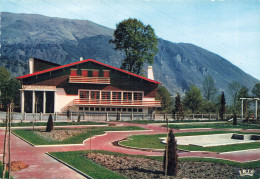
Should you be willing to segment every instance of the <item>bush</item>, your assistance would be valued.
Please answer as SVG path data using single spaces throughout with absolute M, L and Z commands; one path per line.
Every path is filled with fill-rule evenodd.
M 53 119 L 52 120 L 52 116 L 50 113 L 48 120 L 46 130 L 46 132 L 51 132 L 53 130 L 54 126 Z
M 174 176 L 178 175 L 177 174 L 178 161 L 177 148 L 177 143 L 175 137 L 173 133 L 173 132 L 172 128 L 169 132 L 168 137 L 168 148 L 167 165 L 167 175 Z M 166 169 L 166 149 L 164 153 L 164 159 L 163 166 L 164 172 Z M 166 148 L 167 150 L 167 145 Z

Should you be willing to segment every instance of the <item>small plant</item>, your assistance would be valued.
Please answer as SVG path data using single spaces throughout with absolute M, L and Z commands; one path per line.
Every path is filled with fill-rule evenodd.
M 178 161 L 177 148 L 177 144 L 172 128 L 169 132 L 167 140 L 168 144 L 166 147 L 166 149 L 164 155 L 164 156 L 163 168 L 166 174 L 170 176 L 176 176 L 177 174 Z
M 53 130 L 54 126 L 52 115 L 50 113 L 48 120 L 46 130 L 46 132 L 51 132 Z

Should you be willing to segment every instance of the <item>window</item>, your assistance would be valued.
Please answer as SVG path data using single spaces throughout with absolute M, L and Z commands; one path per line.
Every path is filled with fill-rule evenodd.
M 89 111 L 89 107 L 85 107 L 84 109 L 85 111 Z
M 105 111 L 105 108 L 101 108 L 101 111 Z
M 89 99 L 89 91 L 80 91 L 80 99 Z
M 83 107 L 79 107 L 79 110 L 82 111 L 83 111 Z
M 114 92 L 112 93 L 113 95 L 113 100 L 121 100 L 121 92 Z
M 100 92 L 98 91 L 91 91 L 91 99 L 100 99 Z
M 102 92 L 102 100 L 110 100 L 110 92 Z
M 132 92 L 123 92 L 123 99 L 126 100 L 132 100 Z
M 138 92 L 134 92 L 134 100 L 142 100 L 142 93 Z
M 132 112 L 132 108 L 128 108 L 128 112 Z
M 100 108 L 95 108 L 95 111 L 100 111 Z
M 121 108 L 116 108 L 118 109 L 116 110 L 120 112 L 121 110 Z
M 94 107 L 92 107 L 91 106 L 90 111 L 94 111 Z
M 70 76 L 77 76 L 77 69 L 70 69 L 71 73 L 70 72 Z
M 128 110 L 125 108 L 123 108 L 122 111 L 125 112 Z
M 110 111 L 110 108 L 106 108 L 106 111 Z
M 112 108 L 112 111 L 116 111 L 116 108 Z
M 143 110 L 144 109 L 140 108 L 139 107 L 138 112 L 143 112 Z
M 135 108 L 133 108 L 133 112 L 137 112 L 137 109 Z

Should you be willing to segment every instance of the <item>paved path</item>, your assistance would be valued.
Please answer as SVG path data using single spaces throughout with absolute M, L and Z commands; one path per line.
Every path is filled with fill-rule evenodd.
M 17 178 L 46 178 L 50 179 L 69 178 L 83 178 L 83 177 L 71 169 L 53 159 L 45 154 L 47 152 L 69 151 L 86 150 L 103 150 L 122 153 L 129 154 L 157 156 L 162 156 L 164 152 L 158 152 L 138 150 L 116 146 L 111 143 L 121 140 L 128 137 L 132 135 L 145 134 L 155 134 L 166 133 L 166 128 L 155 125 L 132 124 L 126 123 L 114 122 L 110 122 L 119 125 L 137 126 L 142 127 L 148 129 L 145 131 L 135 131 L 108 132 L 106 135 L 96 136 L 91 139 L 86 140 L 82 145 L 78 146 L 69 145 L 65 146 L 55 146 L 37 147 L 33 147 L 17 137 L 13 135 L 11 137 L 11 147 L 12 156 L 11 161 L 22 161 L 28 164 L 29 167 L 20 171 L 12 172 L 12 176 L 16 179 Z M 229 153 L 218 154 L 213 152 L 185 152 L 179 153 L 179 157 L 205 157 L 226 159 L 235 161 L 240 162 L 245 162 L 253 160 L 260 160 L 260 149 L 256 150 L 244 151 Z M 3 152 L 3 145 L 4 131 L 2 127 L 0 130 L 0 157 Z M 200 131 L 208 131 L 213 129 L 189 129 L 187 130 L 174 130 L 175 133 L 181 132 Z M 0 159 L 2 160 L 2 156 Z

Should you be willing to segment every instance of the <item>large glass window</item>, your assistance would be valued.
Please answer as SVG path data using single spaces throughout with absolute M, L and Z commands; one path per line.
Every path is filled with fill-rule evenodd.
M 24 98 L 25 96 L 24 105 L 24 109 L 26 113 L 32 113 L 32 91 L 24 91 Z
M 46 94 L 46 113 L 54 113 L 54 92 L 50 91 L 47 91 Z
M 43 112 L 43 91 L 36 91 L 35 94 L 35 109 L 37 113 Z

